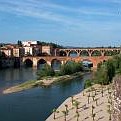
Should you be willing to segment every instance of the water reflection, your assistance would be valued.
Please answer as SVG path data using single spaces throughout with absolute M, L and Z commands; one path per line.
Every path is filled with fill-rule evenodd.
M 61 83 L 51 86 L 47 88 L 43 88 L 39 87 L 40 88 L 35 88 L 20 92 L 7 95 L 0 95 L 0 121 L 45 121 L 45 120 L 51 113 L 52 109 L 59 106 L 66 98 L 79 92 L 82 90 L 83 90 L 84 80 L 84 79 L 88 79 L 90 76 L 91 75 L 87 75 L 82 78 L 77 78 L 77 79 Z M 26 69 L 19 69 L 11 70 L 13 69 L 1 70 L 0 73 L 0 89 L 2 89 L 6 87 L 7 83 L 9 83 L 9 87 L 11 85 L 15 85 L 18 83 L 24 82 L 24 81 L 36 78 L 35 74 L 36 70 L 31 69 L 33 68 L 28 68 Z
M 31 68 L 22 68 L 18 69 L 6 69 L 0 70 L 0 87 L 3 87 L 4 85 L 5 88 L 9 86 L 11 86 L 24 82 L 28 80 L 36 79 L 36 70 Z
M 55 71 L 56 71 L 60 70 L 61 64 L 61 62 L 60 61 L 55 59 L 55 60 L 52 61 L 51 66 Z

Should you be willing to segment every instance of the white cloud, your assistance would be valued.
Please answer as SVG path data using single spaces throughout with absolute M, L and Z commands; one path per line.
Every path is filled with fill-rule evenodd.
M 6 0 L 4 1 L 0 1 L 0 10 L 6 12 L 7 12 L 20 16 L 27 16 L 35 18 L 47 20 L 51 21 L 55 21 L 62 24 L 69 24 L 67 25 L 75 24 L 75 26 L 79 26 L 78 25 L 82 26 L 82 23 L 90 23 L 91 21 L 86 19 L 86 16 L 88 19 L 88 16 L 95 17 L 95 16 L 104 17 L 112 17 L 114 18 L 120 16 L 118 13 L 118 11 L 114 9 L 99 8 L 87 7 L 82 7 L 78 8 L 61 5 L 53 3 L 48 2 L 44 0 L 38 1 L 40 0 L 23 0 L 19 1 L 13 0 Z M 112 0 L 113 2 L 119 0 Z M 73 14 L 72 16 L 68 14 Z M 66 12 L 64 15 L 63 12 Z

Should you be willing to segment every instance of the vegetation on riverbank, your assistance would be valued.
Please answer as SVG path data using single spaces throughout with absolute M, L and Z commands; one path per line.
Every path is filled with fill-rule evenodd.
M 55 77 L 67 75 L 73 74 L 78 72 L 82 72 L 83 71 L 83 67 L 82 63 L 73 62 L 69 62 L 69 63 L 64 64 L 61 66 L 59 71 L 54 71 L 54 70 L 50 65 L 46 64 L 43 65 L 43 67 L 41 67 L 41 69 L 37 71 L 37 77 L 38 81 L 39 79 L 43 79 L 44 76 L 44 78 L 50 76 L 51 77 Z
M 28 81 L 19 85 L 12 87 L 3 91 L 4 94 L 16 92 L 24 90 L 35 87 L 42 86 L 48 86 L 52 84 L 61 82 L 70 80 L 74 79 L 78 77 L 80 77 L 85 73 L 81 71 L 83 71 L 83 67 L 81 63 L 71 62 L 72 63 L 68 63 L 61 66 L 60 71 L 56 72 L 48 65 L 46 64 L 38 71 L 37 72 L 37 80 Z
M 111 59 L 110 59 L 107 61 L 99 63 L 97 67 L 97 70 L 94 74 L 93 79 L 89 80 L 86 80 L 85 83 L 85 88 L 86 88 L 93 85 L 94 84 L 96 84 L 107 85 L 111 83 L 114 76 L 118 74 L 121 74 L 121 55 L 116 55 L 118 56 L 115 56 Z

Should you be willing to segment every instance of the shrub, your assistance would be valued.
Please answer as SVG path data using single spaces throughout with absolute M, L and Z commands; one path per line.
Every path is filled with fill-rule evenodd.
M 95 76 L 94 83 L 99 84 L 108 84 L 108 80 L 107 69 L 105 65 L 103 65 L 99 68 L 101 69 L 97 69 L 99 70 L 95 73 Z
M 56 73 L 52 68 L 52 67 L 47 64 L 44 65 L 41 69 L 37 71 L 37 79 L 41 79 L 43 77 L 52 76 L 56 76 L 69 75 L 83 70 L 83 68 L 82 63 L 70 62 L 72 63 L 63 64 L 60 69 L 60 71 L 56 71 Z
M 92 86 L 92 80 L 89 80 L 89 79 L 85 81 L 84 86 L 85 89 L 91 86 Z
M 54 70 L 51 68 L 52 67 L 47 64 L 45 64 L 41 69 L 37 71 L 37 79 L 41 79 L 43 77 L 50 76 L 54 76 L 55 74 Z
M 61 74 L 64 75 L 72 74 L 83 70 L 83 68 L 82 63 L 72 62 L 71 63 L 67 63 L 62 65 L 60 71 Z
M 97 70 L 95 74 L 95 77 L 94 82 L 98 84 L 102 84 L 106 85 L 110 83 L 115 75 L 115 68 L 114 61 L 115 60 L 111 59 L 106 62 L 101 64 L 99 68 Z

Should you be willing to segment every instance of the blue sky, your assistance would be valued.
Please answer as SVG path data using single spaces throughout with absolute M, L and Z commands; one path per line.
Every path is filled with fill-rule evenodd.
M 86 46 L 120 46 L 121 44 L 121 0 L 0 0 L 0 42 L 14 42 L 14 43 L 18 40 L 41 40 L 49 42 L 55 42 L 55 43 L 67 46 L 81 46 L 79 47 Z

